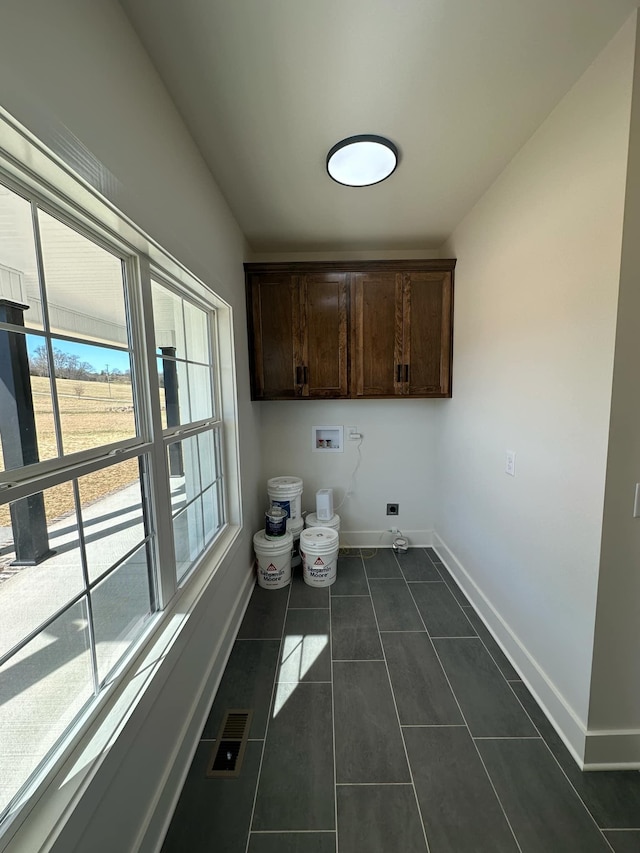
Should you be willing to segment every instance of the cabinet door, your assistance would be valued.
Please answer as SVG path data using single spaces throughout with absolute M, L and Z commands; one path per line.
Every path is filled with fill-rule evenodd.
M 403 389 L 402 280 L 402 273 L 383 272 L 352 273 L 355 306 L 353 310 L 352 365 L 354 372 L 354 384 L 351 395 L 358 397 L 395 396 L 403 393 Z
M 409 272 L 403 274 L 403 378 L 404 382 L 403 393 L 408 396 L 451 396 L 452 285 L 450 272 Z
M 301 279 L 301 337 L 302 349 L 300 362 L 303 366 L 304 385 L 302 395 L 313 398 L 327 398 L 346 397 L 348 393 L 347 339 L 348 335 L 348 273 L 328 272 L 304 275 Z
M 302 371 L 298 360 L 300 317 L 299 283 L 297 277 L 287 273 L 258 274 L 250 276 L 250 298 L 249 315 L 251 319 L 250 342 L 252 361 L 251 370 L 253 399 L 285 399 L 299 397 L 302 392 Z

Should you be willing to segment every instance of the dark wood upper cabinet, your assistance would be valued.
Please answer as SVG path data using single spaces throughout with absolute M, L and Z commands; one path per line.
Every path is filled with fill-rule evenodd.
M 451 397 L 453 293 L 454 260 L 424 261 L 401 261 L 258 264 L 246 264 L 252 399 L 423 397 Z
M 296 382 L 297 333 L 300 325 L 299 312 L 299 294 L 295 277 L 276 273 L 249 277 L 249 308 L 248 315 L 250 332 L 252 361 L 251 365 L 252 399 L 295 399 L 297 389 Z
M 300 339 L 302 343 L 301 361 L 305 369 L 305 385 L 302 396 L 332 398 L 348 396 L 348 335 L 349 305 L 348 274 L 337 272 L 317 273 L 301 275 L 301 330 Z
M 352 274 L 352 294 L 354 302 L 352 330 L 352 395 L 358 397 L 392 396 L 401 393 L 401 379 L 396 369 L 402 358 L 402 288 L 401 275 L 392 271 L 356 272 Z
M 290 272 L 286 271 L 271 272 L 263 269 L 247 273 L 248 310 L 251 365 L 252 399 L 336 398 L 348 396 L 348 333 L 349 307 L 348 274 L 335 271 Z
M 438 396 L 447 397 L 451 395 L 452 305 L 452 271 L 434 272 L 411 271 L 403 274 L 402 296 L 403 302 L 403 394 L 412 397 Z

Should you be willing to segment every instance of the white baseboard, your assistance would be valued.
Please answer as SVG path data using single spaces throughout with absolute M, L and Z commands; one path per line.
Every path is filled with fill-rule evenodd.
M 371 531 L 355 530 L 340 530 L 340 547 L 383 548 L 391 548 L 394 537 L 388 529 Z M 402 531 L 402 535 L 408 539 L 410 547 L 428 547 L 432 545 L 433 530 L 408 530 L 392 523 L 394 519 L 390 519 L 389 528 L 396 527 Z
M 640 731 L 632 730 L 600 731 L 588 729 L 575 713 L 544 671 L 527 650 L 514 632 L 495 609 L 439 535 L 433 532 L 433 546 L 445 565 L 457 582 L 494 638 L 527 686 L 581 769 L 588 771 L 619 770 L 640 770 Z
M 640 770 L 640 731 L 599 731 L 589 730 L 587 734 L 585 751 L 584 770 Z
M 455 579 L 502 650 L 529 689 L 547 717 L 580 767 L 584 765 L 587 734 L 586 726 L 579 718 L 542 668 L 525 647 L 515 633 L 472 579 L 467 571 L 439 535 L 434 531 L 433 538 L 433 546 L 447 568 Z

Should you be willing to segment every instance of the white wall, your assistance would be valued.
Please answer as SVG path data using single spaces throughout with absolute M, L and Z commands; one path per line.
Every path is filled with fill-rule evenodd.
M 393 537 L 385 531 L 395 525 L 410 537 L 411 544 L 431 544 L 434 504 L 437 499 L 435 480 L 436 415 L 440 408 L 448 406 L 451 400 L 384 400 L 298 401 L 259 403 L 262 415 L 262 474 L 257 496 L 267 505 L 266 480 L 271 477 L 289 474 L 301 477 L 304 481 L 303 510 L 315 512 L 315 492 L 321 488 L 333 488 L 336 506 L 342 499 L 357 461 L 356 443 L 345 441 L 345 452 L 341 454 L 313 453 L 311 449 L 311 426 L 318 425 L 356 426 L 364 436 L 361 448 L 362 460 L 358 471 L 353 494 L 339 510 L 343 545 L 390 546 Z M 440 253 L 430 250 L 381 250 L 364 252 L 266 253 L 254 253 L 251 262 L 363 260 L 392 260 L 438 258 Z M 387 502 L 400 503 L 400 517 L 386 517 Z
M 577 755 L 583 757 L 589 698 L 613 365 L 636 23 L 633 18 L 604 50 L 456 230 L 442 252 L 457 259 L 454 337 L 454 398 L 439 414 L 441 500 L 436 505 L 436 530 L 443 553 L 501 641 L 549 711 Z M 506 449 L 516 451 L 516 477 L 504 474 Z
M 243 270 L 245 247 L 242 235 L 119 5 L 113 0 L 12 0 L 2 5 L 0 33 L 0 104 L 82 174 L 134 221 L 232 305 L 234 312 L 242 480 L 246 528 L 239 543 L 199 600 L 179 641 L 161 665 L 154 689 L 156 701 L 135 711 L 83 796 L 54 849 L 61 851 L 127 851 L 135 849 L 135 841 L 177 749 L 176 774 L 190 758 L 180 746 L 182 734 L 188 751 L 206 710 L 226 650 L 226 631 L 235 628 L 229 621 L 246 596 L 252 558 L 251 534 L 261 507 L 253 488 L 259 473 L 259 408 L 250 403 Z M 179 781 L 174 773 L 166 783 L 163 817 L 170 814 L 170 797 Z M 12 850 L 38 849 L 16 837 Z M 33 812 L 32 822 L 38 819 L 39 804 Z
M 345 440 L 344 453 L 312 452 L 312 427 L 323 425 L 355 426 L 364 437 L 360 448 L 361 460 L 354 483 L 353 494 L 337 511 L 341 518 L 341 545 L 390 546 L 393 537 L 382 533 L 392 526 L 397 526 L 409 537 L 412 544 L 429 544 L 433 524 L 434 502 L 438 498 L 435 486 L 436 418 L 438 408 L 449 404 L 450 400 L 385 400 L 299 401 L 258 403 L 262 409 L 262 474 L 257 495 L 267 509 L 266 479 L 274 476 L 291 475 L 302 477 L 304 484 L 302 508 L 315 513 L 315 492 L 321 488 L 334 488 L 334 505 L 342 501 L 358 461 L 357 442 Z M 385 515 L 387 502 L 400 503 L 400 515 L 394 519 Z
M 640 679 L 637 674 L 640 645 L 640 519 L 632 517 L 636 483 L 640 481 L 640 403 L 638 372 L 640 361 L 640 289 L 637 284 L 640 267 L 640 202 L 640 64 L 636 63 L 635 74 L 626 199 L 609 447 L 600 569 L 587 754 L 588 761 L 597 762 L 612 755 L 622 760 L 633 758 L 640 763 Z

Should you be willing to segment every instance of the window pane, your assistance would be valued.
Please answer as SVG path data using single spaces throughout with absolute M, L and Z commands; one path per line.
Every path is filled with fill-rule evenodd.
M 189 502 L 199 495 L 202 489 L 201 485 L 199 467 L 198 440 L 199 436 L 193 436 L 186 439 L 169 444 L 167 449 L 169 466 L 172 498 L 172 509 L 174 515 L 179 511 Z
M 204 549 L 204 537 L 201 499 L 199 497 L 181 513 L 173 521 L 176 558 L 177 579 L 181 579 Z
M 39 221 L 43 258 L 45 282 L 51 331 L 113 344 L 128 346 L 122 260 L 44 212 L 39 210 Z
M 84 589 L 81 557 L 78 542 L 78 527 L 72 484 L 65 483 L 35 495 L 0 506 L 0 526 L 7 544 L 0 559 L 8 569 L 9 577 L 0 583 L 0 655 L 4 654 Z
M 162 424 L 163 428 L 172 427 L 191 422 L 190 413 L 187 374 L 187 364 L 183 362 L 158 358 L 157 362 L 160 390 Z
M 99 682 L 103 682 L 111 670 L 119 661 L 139 635 L 151 613 L 150 570 L 147 557 L 147 550 L 144 545 L 114 571 L 91 592 L 92 608 L 94 622 Z
M 142 542 L 146 535 L 143 500 L 138 459 L 134 458 L 87 475 L 78 480 L 80 493 L 82 521 L 89 578 L 92 582 L 115 564 Z
M 206 364 L 210 364 L 210 351 L 208 327 L 208 317 L 206 312 L 184 299 L 185 322 L 187 345 L 187 359 L 190 361 L 200 362 Z
M 47 350 L 42 337 L 9 332 L 0 329 L 0 441 L 2 448 L 0 455 L 0 471 L 17 469 L 42 460 L 58 457 L 58 453 L 55 429 Z
M 191 403 L 190 421 L 197 421 L 213 417 L 213 409 L 211 379 L 211 371 L 209 367 L 188 363 L 189 389 L 189 395 Z
M 0 298 L 29 307 L 24 313 L 24 325 L 36 328 L 42 328 L 42 318 L 41 301 L 30 203 L 4 186 L 0 184 Z
M 88 631 L 86 604 L 84 599 L 69 609 L 0 667 L 0 704 L 2 708 L 2 724 L 0 728 L 0 813 L 21 787 L 94 693 Z
M 211 485 L 215 480 L 218 475 L 218 467 L 215 443 L 215 435 L 213 431 L 208 431 L 198 435 L 197 438 L 200 463 L 201 480 L 203 489 Z
M 125 440 L 136 436 L 136 421 L 134 411 L 131 378 L 131 365 L 129 353 L 86 344 L 78 344 L 53 338 L 54 368 L 61 422 L 63 447 L 65 455 Z
M 219 486 L 215 485 L 204 492 L 202 496 L 204 529 L 205 544 L 207 544 L 211 541 L 222 526 L 223 522 L 222 505 L 219 499 Z
M 172 292 L 156 282 L 152 282 L 152 293 L 154 324 L 157 352 L 162 355 L 185 359 L 187 355 L 184 332 L 183 309 L 183 300 Z

